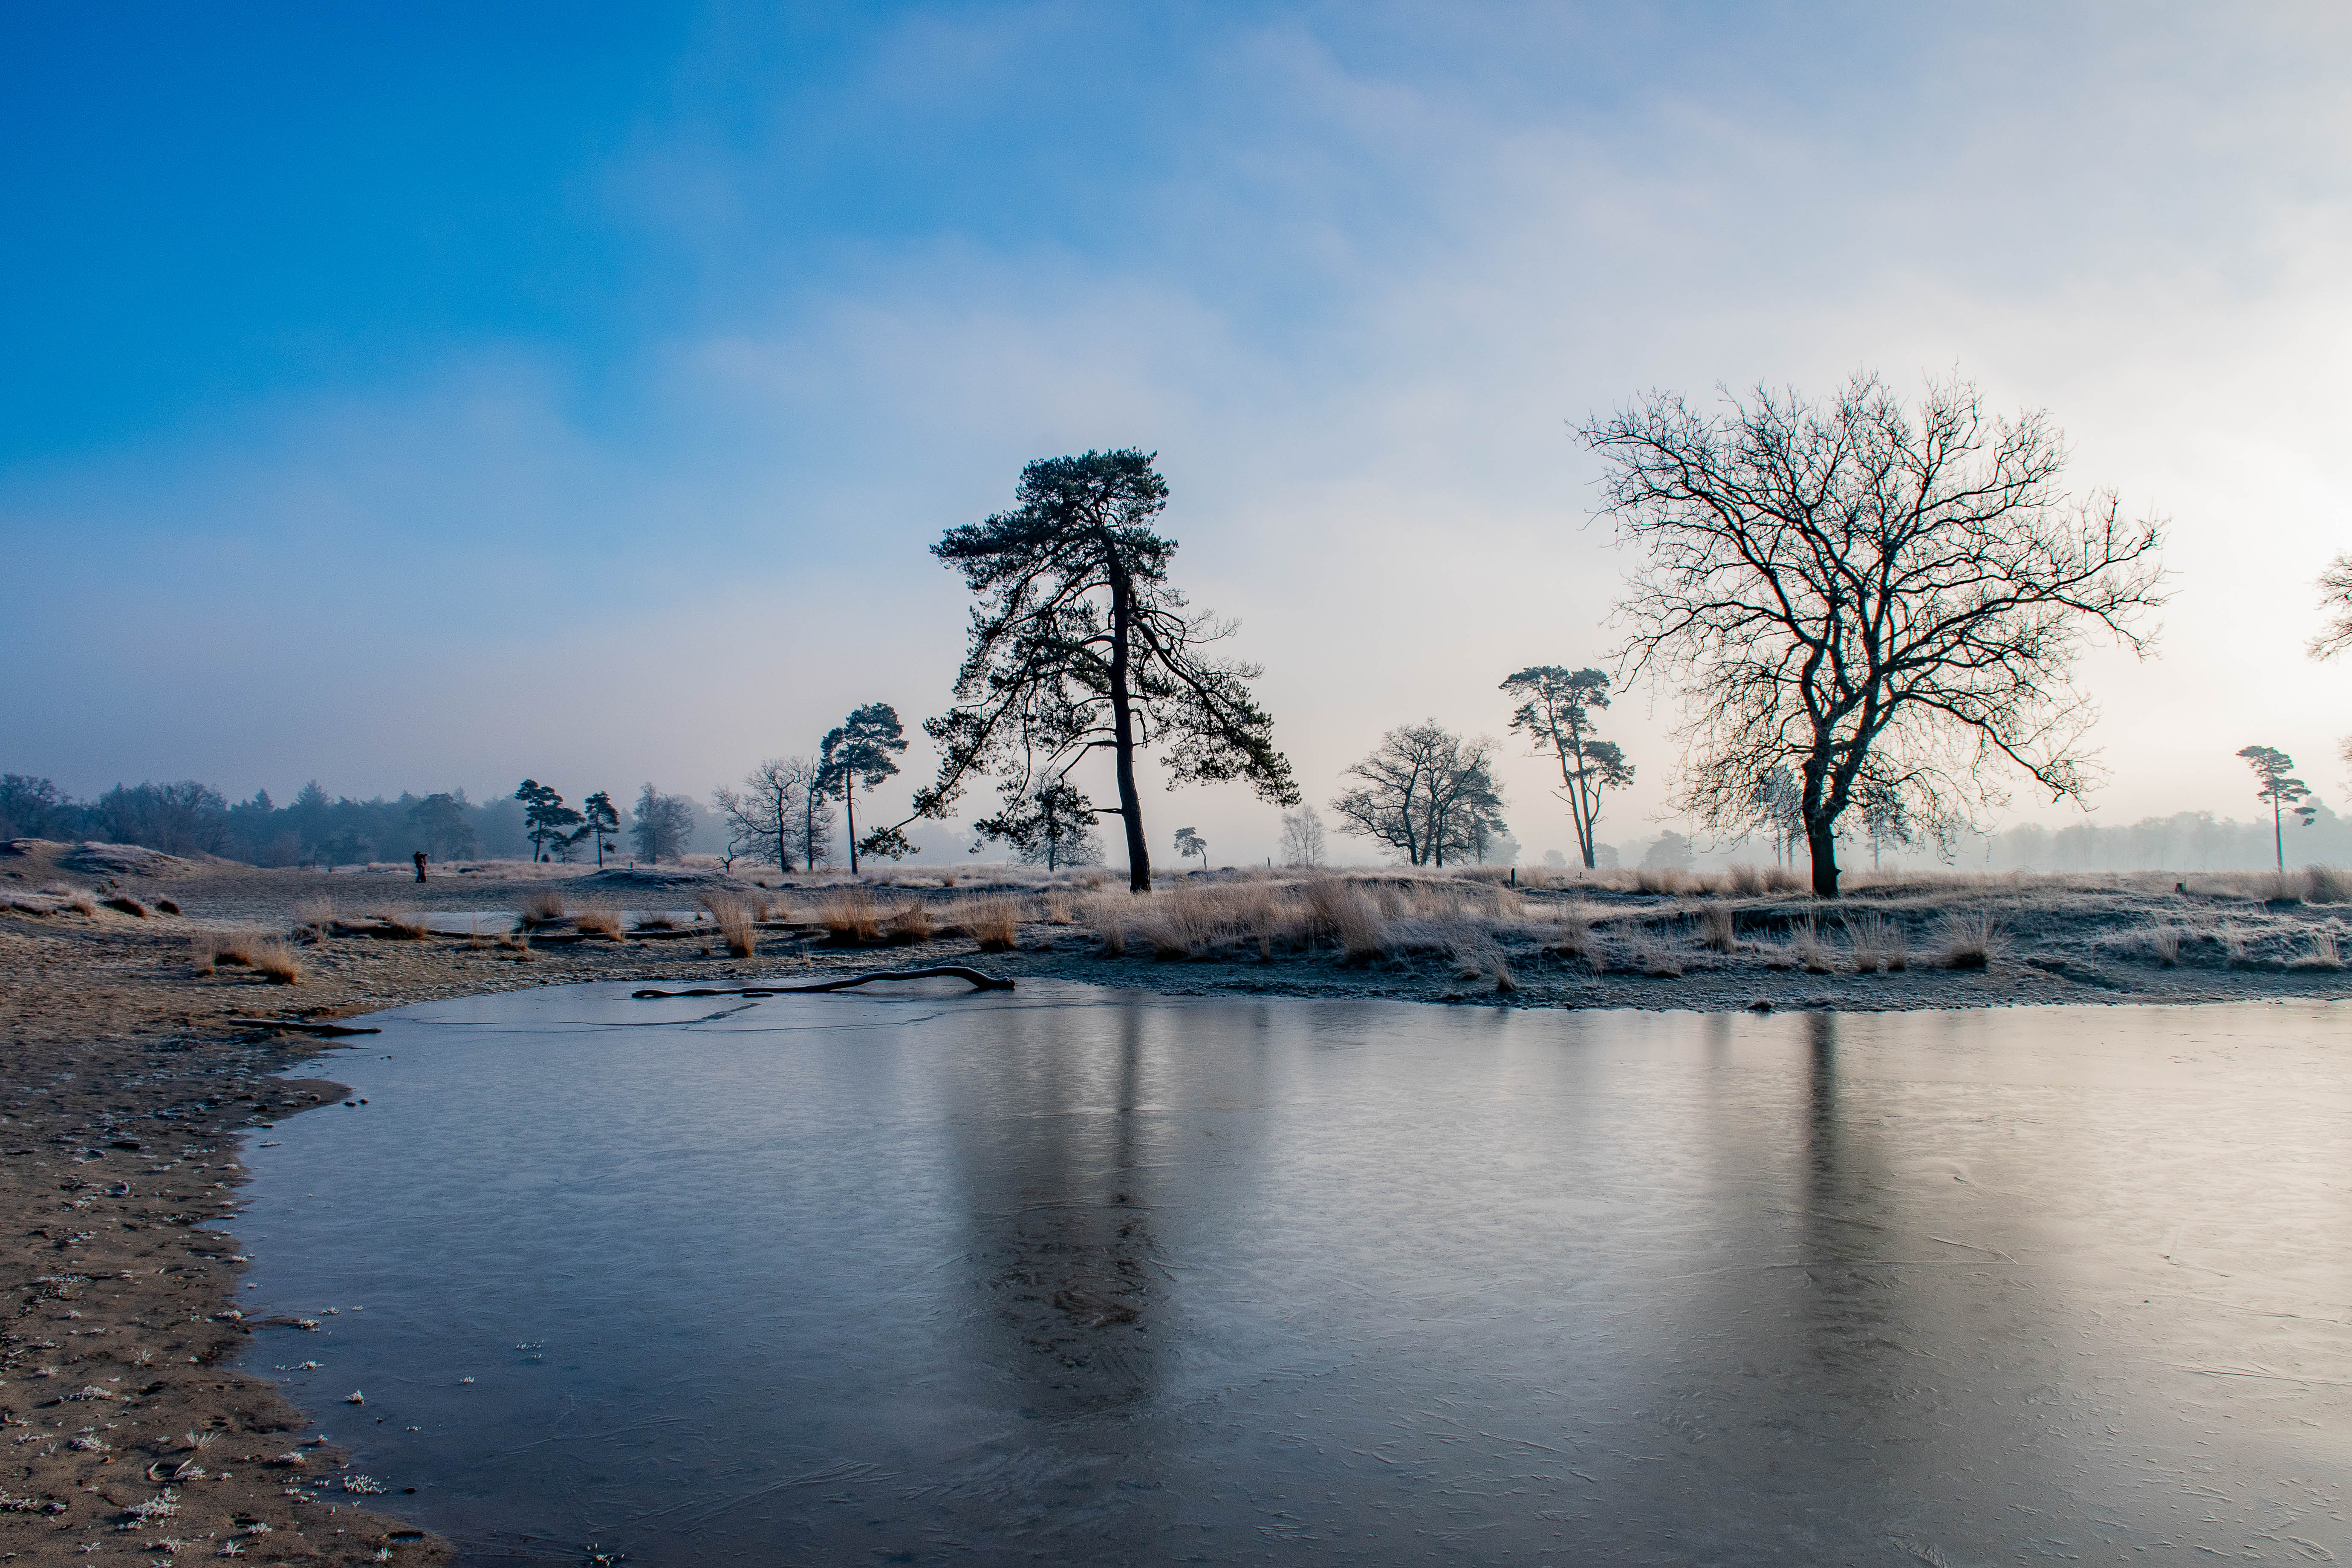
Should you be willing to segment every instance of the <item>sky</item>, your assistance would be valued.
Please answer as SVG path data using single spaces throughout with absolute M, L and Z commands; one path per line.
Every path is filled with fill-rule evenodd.
M 1531 857 L 1574 842 L 1496 686 L 1523 665 L 1603 663 L 1629 558 L 1594 511 L 1599 468 L 1571 428 L 1654 388 L 1709 400 L 1763 383 L 1822 394 L 1865 368 L 1908 390 L 1958 373 L 2002 409 L 2047 409 L 2073 445 L 2069 482 L 2168 519 L 2171 597 L 2148 660 L 2100 647 L 2084 661 L 2106 777 L 2089 820 L 2259 810 L 2239 747 L 2279 745 L 2333 805 L 2351 798 L 2352 663 L 2313 664 L 2317 574 L 2352 542 L 2345 365 L 2352 334 L 2352 15 L 2334 5 L 23 5 L 0 13 L 0 193 L 13 234 L 0 252 L 0 548 L 7 561 L 0 764 L 89 793 L 149 777 L 365 795 L 415 788 L 709 791 L 880 700 L 915 724 L 946 707 L 969 599 L 927 546 L 1004 506 L 1031 458 L 1130 445 L 1160 454 L 1180 586 L 1228 617 L 1310 801 L 1393 725 L 1426 718 L 1504 740 L 1510 822 Z M 1674 825 L 1675 693 L 1634 687 L 1604 717 L 1640 772 L 1600 834 L 1630 846 Z M 1154 845 L 1193 825 L 1223 864 L 1273 853 L 1278 812 L 1232 784 L 1146 798 Z M 860 820 L 890 816 L 930 766 L 921 740 Z M 2005 820 L 2083 821 L 2020 786 Z

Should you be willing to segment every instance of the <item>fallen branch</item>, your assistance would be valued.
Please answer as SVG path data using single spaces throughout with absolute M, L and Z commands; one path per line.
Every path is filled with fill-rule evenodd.
M 382 1032 L 377 1026 L 352 1026 L 284 1019 L 245 1017 L 231 1017 L 226 1022 L 239 1026 L 258 1027 L 326 1037 L 341 1037 L 376 1034 Z
M 870 972 L 855 976 L 803 985 L 733 988 L 699 988 L 673 991 L 650 988 L 632 992 L 633 999 L 727 996 L 735 995 L 750 997 L 834 992 L 878 981 L 908 981 L 932 978 L 954 978 L 967 981 L 977 990 L 1014 990 L 1013 979 L 992 975 L 963 965 L 949 965 L 918 970 Z

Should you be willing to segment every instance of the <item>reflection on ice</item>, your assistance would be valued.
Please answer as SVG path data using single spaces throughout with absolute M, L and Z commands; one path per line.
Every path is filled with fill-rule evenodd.
M 606 986 L 441 1004 L 389 1016 L 381 1039 L 329 1065 L 370 1104 L 284 1123 L 240 1218 L 264 1313 L 365 1302 L 299 1347 L 326 1367 L 289 1375 L 414 1515 L 488 1552 L 600 1544 L 639 1562 L 1260 1560 L 1979 1561 L 2036 1552 L 2094 1562 L 2341 1548 L 2348 1354 L 2343 1007 L 2328 1005 L 1754 1018 L 1156 998 L 1062 986 L 971 997 L 952 987 L 876 995 L 628 1003 Z M 330 1403 L 347 1386 L 369 1389 L 364 1422 Z M 265 1331 L 255 1365 L 298 1359 Z

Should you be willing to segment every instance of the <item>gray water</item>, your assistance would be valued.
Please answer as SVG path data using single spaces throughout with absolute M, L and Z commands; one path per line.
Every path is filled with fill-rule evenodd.
M 261 1329 L 247 1364 L 278 1375 L 405 1514 L 455 1536 L 476 1560 L 576 1561 L 591 1542 L 637 1563 L 2136 1563 L 2344 1555 L 2352 1399 L 2352 1153 L 2343 1004 L 1766 1016 L 1512 1011 L 1367 1002 L 1175 999 L 1025 982 L 1020 993 L 635 1003 L 606 985 L 434 1004 L 383 1016 L 385 1034 L 320 1065 L 367 1100 L 257 1132 L 239 1236 L 255 1259 L 247 1310 L 318 1316 L 321 1330 Z

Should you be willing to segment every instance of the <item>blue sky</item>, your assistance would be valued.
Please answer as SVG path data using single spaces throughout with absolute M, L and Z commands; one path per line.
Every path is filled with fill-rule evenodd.
M 2198 806 L 2245 814 L 2238 745 L 2284 744 L 2333 798 L 2348 675 L 2303 662 L 2315 571 L 2347 538 L 2340 366 L 2347 339 L 2347 23 L 2331 7 L 1142 6 L 16 7 L 0 24 L 0 128 L 8 138 L 0 535 L 17 580 L 5 763 L 87 790 L 149 775 L 364 792 L 551 776 L 574 795 L 648 779 L 702 793 L 878 697 L 915 720 L 943 703 L 963 608 L 925 544 L 1003 503 L 1028 458 L 1129 443 L 1160 450 L 1195 598 L 1234 616 L 1311 797 L 1391 724 L 1424 716 L 1497 732 L 1500 676 L 1526 663 L 1596 660 L 1622 562 L 1588 515 L 1592 471 L 1565 426 L 1644 389 L 1968 373 L 2001 405 L 2048 406 L 2076 440 L 2076 477 L 2172 516 L 2180 583 L 2158 662 L 2093 661 L 2114 782 L 2101 818 Z M 1615 827 L 1629 841 L 1665 821 L 1671 700 L 1642 695 L 1615 711 L 1644 776 Z M 1242 852 L 1273 837 L 1273 812 L 1222 789 L 1166 803 Z M 1529 847 L 1567 842 L 1530 763 L 1512 775 Z

